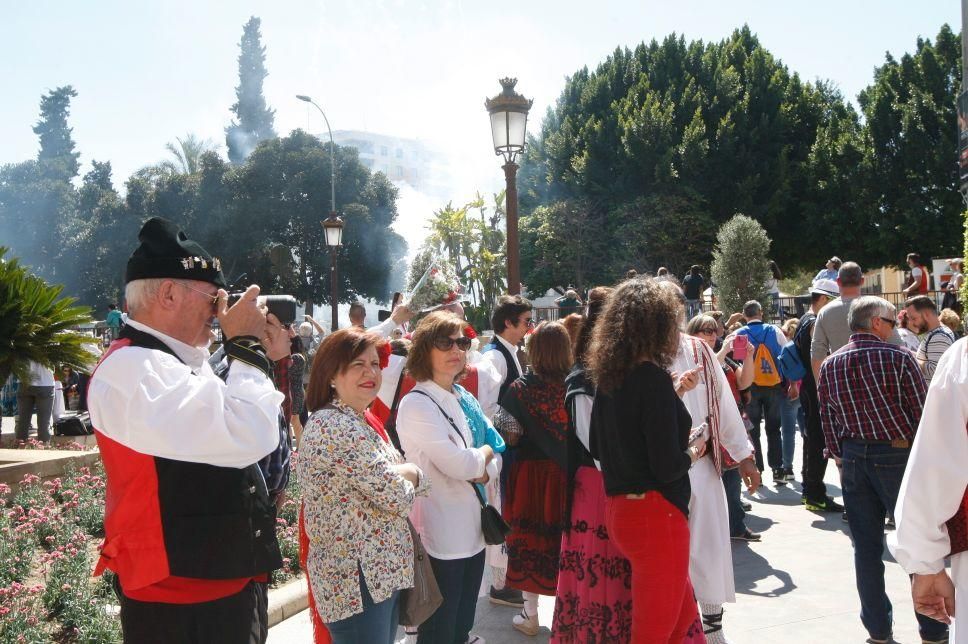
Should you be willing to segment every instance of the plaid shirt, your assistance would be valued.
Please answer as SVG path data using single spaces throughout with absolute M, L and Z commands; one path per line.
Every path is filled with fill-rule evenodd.
M 831 355 L 821 366 L 818 388 L 821 421 L 827 450 L 831 456 L 840 457 L 842 441 L 851 438 L 874 440 L 913 439 L 920 419 L 926 392 L 925 380 L 918 365 L 908 350 L 886 343 L 870 333 L 854 333 L 846 345 Z

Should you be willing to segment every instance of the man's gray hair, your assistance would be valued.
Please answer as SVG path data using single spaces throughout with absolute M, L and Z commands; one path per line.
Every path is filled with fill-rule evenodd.
M 842 264 L 838 272 L 838 280 L 841 286 L 853 287 L 862 285 L 863 279 L 863 272 L 860 266 L 854 262 L 849 261 Z
M 896 309 L 891 303 L 884 299 L 876 296 L 861 296 L 852 301 L 847 315 L 847 319 L 850 330 L 854 332 L 872 329 L 872 318 L 877 317 L 896 319 Z
M 743 316 L 748 319 L 759 316 L 761 315 L 763 309 L 761 303 L 756 300 L 750 300 L 745 303 L 743 307 Z
M 129 315 L 133 317 L 137 317 L 138 313 L 146 307 L 150 301 L 156 296 L 161 285 L 167 278 L 148 278 L 144 279 L 133 280 L 126 285 L 124 295 Z

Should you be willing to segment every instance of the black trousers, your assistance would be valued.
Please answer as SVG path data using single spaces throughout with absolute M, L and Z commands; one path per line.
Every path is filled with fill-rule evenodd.
M 120 591 L 122 629 L 124 642 L 128 644 L 265 644 L 268 635 L 267 598 L 267 583 L 250 582 L 243 590 L 234 595 L 208 602 L 192 604 L 179 604 L 143 602 L 127 598 Z
M 828 494 L 824 480 L 828 459 L 824 457 L 825 442 L 820 418 L 819 405 L 815 392 L 805 392 L 806 386 L 799 398 L 805 414 L 806 422 L 803 444 L 802 494 L 803 498 L 814 501 L 823 501 Z

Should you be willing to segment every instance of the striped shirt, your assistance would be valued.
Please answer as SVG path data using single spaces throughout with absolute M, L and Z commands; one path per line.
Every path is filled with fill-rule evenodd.
M 840 457 L 842 441 L 852 438 L 875 440 L 913 439 L 920 419 L 926 392 L 926 384 L 920 368 L 909 351 L 882 341 L 870 333 L 856 333 L 851 336 L 848 343 L 829 357 L 822 365 L 818 385 L 821 421 L 827 450 L 831 456 Z
M 923 367 L 923 373 L 929 385 L 942 355 L 955 341 L 955 337 L 952 331 L 943 325 L 939 326 L 926 334 L 917 351 L 917 360 Z

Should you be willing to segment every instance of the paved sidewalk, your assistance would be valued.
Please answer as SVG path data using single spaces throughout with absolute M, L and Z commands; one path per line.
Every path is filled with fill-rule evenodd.
M 859 602 L 855 588 L 852 549 L 846 524 L 839 514 L 810 513 L 800 505 L 800 483 L 776 487 L 767 472 L 764 488 L 753 498 L 753 510 L 746 521 L 752 530 L 763 533 L 763 542 L 750 544 L 734 542 L 732 546 L 738 603 L 726 607 L 724 631 L 733 644 L 818 644 L 862 644 L 868 637 L 859 620 Z M 538 606 L 543 633 L 532 639 L 512 630 L 510 623 L 515 609 L 493 606 L 483 597 L 478 604 L 477 620 L 474 632 L 493 644 L 548 641 L 554 598 L 543 598 Z M 886 552 L 886 587 L 895 611 L 895 639 L 902 644 L 920 643 L 911 602 L 907 577 Z M 306 611 L 270 630 L 269 644 L 284 644 L 313 641 Z M 831 495 L 841 501 L 837 469 L 831 464 L 826 477 Z M 799 436 L 797 470 L 799 479 Z

